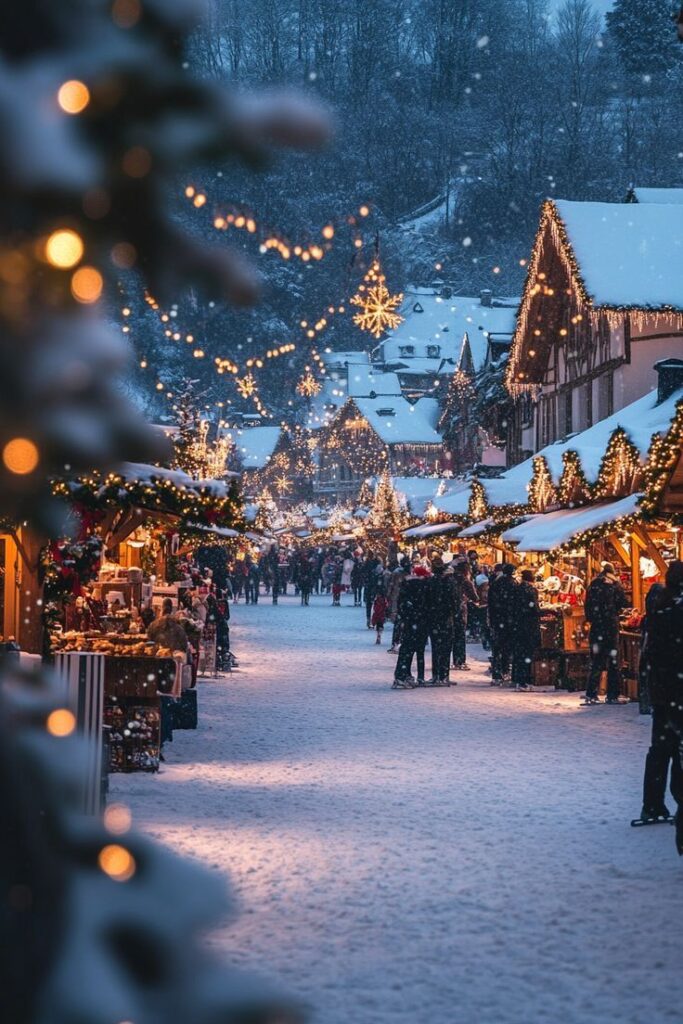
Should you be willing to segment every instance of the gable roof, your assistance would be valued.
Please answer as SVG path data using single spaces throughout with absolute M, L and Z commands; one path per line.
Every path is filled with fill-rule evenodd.
M 422 444 L 441 445 L 443 437 L 432 427 L 427 414 L 416 405 L 411 405 L 403 396 L 391 396 L 377 399 L 365 398 L 356 398 L 352 400 L 359 412 L 385 444 Z
M 446 298 L 436 293 L 408 289 L 401 311 L 405 319 L 385 340 L 382 347 L 384 362 L 389 365 L 400 365 L 401 372 L 408 371 L 416 360 L 430 360 L 420 368 L 426 373 L 452 373 L 461 357 L 464 335 L 468 333 L 475 370 L 479 370 L 485 361 L 488 335 L 511 339 L 515 326 L 518 298 L 494 300 L 491 306 L 482 305 L 481 297 L 455 296 Z M 428 356 L 428 346 L 439 346 L 439 356 Z M 401 354 L 410 345 L 414 350 L 412 355 Z M 442 366 L 444 360 L 450 360 L 448 364 Z
M 365 398 L 374 396 L 398 396 L 402 394 L 399 378 L 395 373 L 381 373 L 374 371 L 370 366 L 348 365 L 348 397 L 354 397 Z
M 548 313 L 563 300 L 560 294 L 553 298 L 553 281 L 544 281 L 549 249 L 555 252 L 570 282 L 591 314 L 604 311 L 608 317 L 622 317 L 629 309 L 683 321 L 683 205 L 668 205 L 623 203 L 619 204 L 549 200 L 543 204 L 540 222 L 530 261 L 506 374 L 506 386 L 513 393 L 530 386 L 527 355 L 531 358 L 529 320 L 534 302 L 544 302 L 543 320 L 552 320 Z
M 677 204 L 615 204 L 559 200 L 550 204 L 564 229 L 563 243 L 566 252 L 575 258 L 579 277 L 592 304 L 597 307 L 683 310 L 683 209 Z
M 273 454 L 282 432 L 280 427 L 276 426 L 251 427 L 232 435 L 237 450 L 245 470 L 261 469 L 265 467 Z

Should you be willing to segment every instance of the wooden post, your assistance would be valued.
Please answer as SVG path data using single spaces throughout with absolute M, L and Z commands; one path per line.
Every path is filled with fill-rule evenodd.
M 638 543 L 638 539 L 632 531 L 630 537 L 631 559 L 632 589 L 632 601 L 633 607 L 642 610 L 643 606 L 642 583 L 640 572 L 640 546 Z

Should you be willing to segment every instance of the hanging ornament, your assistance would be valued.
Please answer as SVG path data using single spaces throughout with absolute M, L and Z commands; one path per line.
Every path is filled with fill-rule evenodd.
M 403 300 L 403 293 L 392 295 L 388 291 L 379 261 L 375 260 L 357 294 L 350 300 L 352 305 L 358 306 L 363 311 L 353 316 L 354 323 L 362 330 L 369 332 L 377 339 L 388 329 L 396 329 L 405 319 L 397 312 Z
M 309 399 L 318 395 L 322 389 L 322 385 L 318 382 L 308 369 L 296 385 L 296 390 L 299 395 L 305 398 Z
M 252 374 L 249 372 L 242 378 L 237 378 L 235 382 L 239 395 L 244 398 L 249 398 L 254 395 L 257 389 L 256 381 Z

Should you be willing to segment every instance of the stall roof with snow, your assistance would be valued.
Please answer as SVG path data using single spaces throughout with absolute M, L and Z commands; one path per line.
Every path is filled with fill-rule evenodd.
M 281 435 L 281 428 L 277 426 L 250 427 L 233 435 L 233 440 L 245 471 L 252 470 L 261 470 L 267 465 L 275 450 Z
M 565 509 L 529 517 L 526 521 L 504 532 L 500 539 L 505 543 L 515 545 L 517 552 L 548 552 L 571 542 L 583 533 L 618 521 L 636 513 L 642 494 L 633 494 L 618 501 L 587 506 L 579 509 Z
M 405 444 L 410 445 L 442 445 L 442 437 L 434 428 L 425 414 L 417 405 L 413 405 L 401 396 L 352 399 L 358 411 L 384 443 L 389 446 Z
M 674 204 L 683 204 L 683 187 L 677 188 L 669 188 L 633 187 L 628 194 L 634 198 L 632 200 L 639 204 L 657 204 L 661 205 Z

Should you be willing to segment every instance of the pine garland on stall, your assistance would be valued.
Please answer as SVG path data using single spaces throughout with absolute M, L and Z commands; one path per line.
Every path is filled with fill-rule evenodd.
M 471 523 L 479 522 L 489 517 L 490 511 L 485 490 L 481 482 L 476 478 L 472 480 L 470 497 L 468 505 L 468 517 Z
M 593 489 L 593 496 L 595 500 L 625 497 L 636 490 L 640 480 L 642 470 L 639 452 L 622 427 L 617 427 L 611 436 L 601 463 L 597 481 Z
M 533 474 L 529 492 L 529 504 L 533 513 L 543 513 L 557 501 L 557 495 L 545 456 L 536 456 L 533 460 Z
M 588 503 L 591 498 L 591 489 L 584 472 L 579 454 L 572 449 L 563 453 L 563 470 L 557 494 L 558 503 L 563 507 L 573 507 Z
M 407 524 L 408 518 L 393 485 L 389 472 L 385 471 L 380 478 L 368 517 L 365 522 L 366 527 L 374 531 L 380 531 L 396 537 Z

